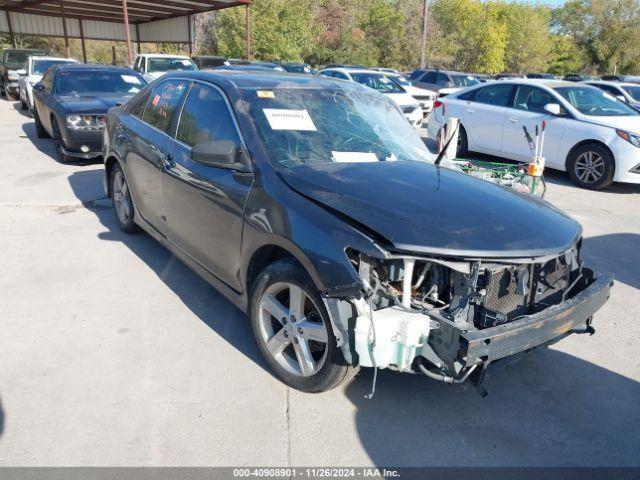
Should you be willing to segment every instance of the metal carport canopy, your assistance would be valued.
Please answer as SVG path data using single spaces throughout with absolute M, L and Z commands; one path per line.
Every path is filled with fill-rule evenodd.
M 252 0 L 0 0 L 0 6 L 4 11 L 4 15 L 0 15 L 0 33 L 5 33 L 10 35 L 15 46 L 15 34 L 63 37 L 69 54 L 68 38 L 80 38 L 83 42 L 84 53 L 84 39 L 119 41 L 127 41 L 130 64 L 132 55 L 131 42 L 180 43 L 187 43 L 191 47 L 193 38 L 192 27 L 192 14 L 245 5 L 247 9 L 247 34 L 249 27 L 249 6 Z M 249 55 L 248 36 L 246 49 Z

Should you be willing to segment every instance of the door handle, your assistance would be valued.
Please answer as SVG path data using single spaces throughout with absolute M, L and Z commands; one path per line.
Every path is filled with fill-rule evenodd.
M 519 120 L 515 117 L 510 117 L 509 120 L 511 123 L 517 123 L 518 121 Z
M 467 112 L 470 114 L 474 114 L 475 112 L 475 110 L 471 109 L 467 109 Z
M 174 160 L 172 155 L 170 154 L 164 154 L 161 156 L 161 160 L 165 170 L 169 170 L 176 166 L 176 162 Z

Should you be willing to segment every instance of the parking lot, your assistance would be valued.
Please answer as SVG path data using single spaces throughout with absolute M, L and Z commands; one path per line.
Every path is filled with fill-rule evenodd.
M 596 336 L 575 335 L 526 359 L 487 382 L 489 396 L 483 399 L 473 390 L 439 384 L 420 376 L 381 371 L 374 399 L 364 399 L 371 386 L 372 370 L 364 370 L 351 384 L 324 394 L 308 395 L 288 388 L 271 375 L 256 346 L 245 316 L 147 235 L 127 236 L 118 230 L 109 201 L 104 199 L 101 164 L 58 164 L 51 140 L 37 140 L 33 120 L 19 110 L 19 102 L 0 101 L 0 322 L 0 465 L 43 466 L 391 465 L 396 466 L 638 466 L 640 415 L 639 305 L 640 186 L 616 185 L 600 193 L 572 187 L 566 175 L 548 172 L 548 200 L 584 224 L 584 257 L 599 270 L 614 272 L 617 281 L 610 300 L 595 319 Z

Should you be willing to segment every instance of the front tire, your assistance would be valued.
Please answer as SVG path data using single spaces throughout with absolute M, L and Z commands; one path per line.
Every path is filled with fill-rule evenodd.
M 134 221 L 134 215 L 135 209 L 129 188 L 123 171 L 119 164 L 115 164 L 111 172 L 110 179 L 110 190 L 117 221 L 120 229 L 126 233 L 131 234 L 139 232 L 141 230 Z
M 596 190 L 605 188 L 612 184 L 615 171 L 615 161 L 612 155 L 607 149 L 600 145 L 595 143 L 590 143 L 581 146 L 572 151 L 567 162 L 567 170 L 570 177 L 573 182 L 582 188 Z
M 73 157 L 67 155 L 64 151 L 64 141 L 61 134 L 57 121 L 57 120 L 54 116 L 51 120 L 53 139 L 56 150 L 57 155 L 61 163 L 67 163 L 73 161 Z
M 298 263 L 291 259 L 284 259 L 271 264 L 259 275 L 252 290 L 250 313 L 251 324 L 258 347 L 276 376 L 286 384 L 298 390 L 311 393 L 323 392 L 332 389 L 349 380 L 357 373 L 358 367 L 351 366 L 346 363 L 336 342 L 329 317 L 318 291 L 306 272 Z

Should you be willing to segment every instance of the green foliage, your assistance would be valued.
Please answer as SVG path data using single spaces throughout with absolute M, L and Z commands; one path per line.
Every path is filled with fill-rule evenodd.
M 592 63 L 600 72 L 631 73 L 637 72 L 640 66 L 640 3 L 636 0 L 572 0 L 554 12 L 554 23 L 558 31 L 571 37 L 580 48 L 586 53 L 588 62 Z
M 553 9 L 541 3 L 509 2 L 502 0 L 429 0 L 426 57 L 430 66 L 485 73 L 549 71 L 560 74 L 585 71 L 605 73 L 638 73 L 640 69 L 640 2 L 636 0 L 569 0 L 562 7 Z M 262 60 L 304 61 L 317 65 L 344 63 L 411 69 L 419 64 L 424 0 L 254 0 L 251 9 L 251 40 L 253 57 Z M 196 15 L 195 46 L 197 54 L 216 54 L 236 58 L 245 56 L 245 8 L 232 8 Z M 86 41 L 89 61 L 111 63 L 115 54 L 115 63 L 126 64 L 126 48 L 122 42 Z M 41 48 L 57 55 L 64 55 L 64 40 L 17 35 L 18 46 Z M 186 53 L 186 45 L 170 44 L 161 45 L 143 44 L 143 52 Z M 72 56 L 81 59 L 80 41 L 71 39 Z M 0 37 L 3 46 L 9 46 L 9 37 L 5 35 Z

